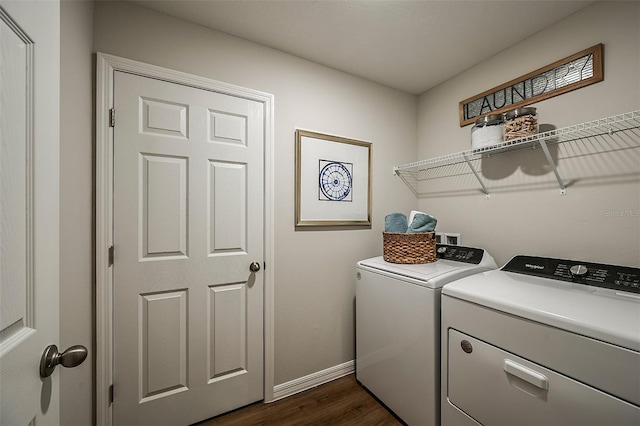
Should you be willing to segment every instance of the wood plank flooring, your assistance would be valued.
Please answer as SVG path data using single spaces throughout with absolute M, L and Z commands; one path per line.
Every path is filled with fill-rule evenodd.
M 395 417 L 370 394 L 356 382 L 354 374 L 352 374 L 314 388 L 269 404 L 259 402 L 206 421 L 197 424 L 200 426 L 213 426 L 226 425 L 251 426 L 324 425 L 333 425 L 397 426 L 404 424 Z

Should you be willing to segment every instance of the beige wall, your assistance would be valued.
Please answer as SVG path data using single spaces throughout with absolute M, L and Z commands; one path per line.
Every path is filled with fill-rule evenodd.
M 60 339 L 59 347 L 64 348 L 78 344 L 86 346 L 90 351 L 87 360 L 79 366 L 71 369 L 59 369 L 61 396 L 60 425 L 93 425 L 93 403 L 94 387 L 93 374 L 95 354 L 93 350 L 93 302 L 94 298 L 93 249 L 93 127 L 93 81 L 92 60 L 93 3 L 84 1 L 62 1 L 60 6 L 61 22 L 61 65 L 60 82 L 61 90 L 60 113 L 61 120 L 60 159 Z
M 602 147 L 609 152 L 597 155 L 587 155 L 599 149 L 592 141 L 564 144 L 553 152 L 560 158 L 557 162 L 559 172 L 568 183 L 567 195 L 561 197 L 553 174 L 545 164 L 540 150 L 503 155 L 482 163 L 484 179 L 495 189 L 489 201 L 478 191 L 470 192 L 469 188 L 479 188 L 472 175 L 449 179 L 446 188 L 442 182 L 433 182 L 433 190 L 447 193 L 433 194 L 419 200 L 419 208 L 432 213 L 439 219 L 438 230 L 461 233 L 463 244 L 486 247 L 501 265 L 516 254 L 532 254 L 640 266 L 640 156 L 636 132 L 635 143 L 603 141 Z M 640 2 L 598 2 L 423 94 L 419 101 L 418 156 L 422 159 L 470 149 L 470 127 L 459 128 L 457 102 L 599 43 L 604 43 L 604 81 L 590 86 L 537 103 L 540 123 L 558 128 L 640 109 Z M 611 151 L 630 144 L 637 149 Z
M 275 279 L 275 384 L 279 384 L 352 360 L 354 356 L 354 287 L 353 270 L 356 260 L 381 253 L 381 235 L 385 214 L 396 210 L 408 212 L 415 204 L 415 197 L 391 174 L 393 163 L 411 161 L 415 156 L 417 98 L 277 51 L 130 4 L 99 2 L 95 4 L 94 50 L 182 71 L 273 94 L 275 98 Z M 294 131 L 296 127 L 373 142 L 373 230 L 316 231 L 294 232 Z

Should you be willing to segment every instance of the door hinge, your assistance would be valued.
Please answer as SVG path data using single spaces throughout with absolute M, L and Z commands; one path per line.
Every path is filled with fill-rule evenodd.
M 108 397 L 109 395 L 109 404 L 112 404 L 114 400 L 114 386 L 112 383 L 109 388 Z
M 115 127 L 115 109 L 113 108 L 112 107 L 109 111 L 109 127 Z
M 112 266 L 114 263 L 114 246 L 110 246 L 108 250 L 108 266 Z

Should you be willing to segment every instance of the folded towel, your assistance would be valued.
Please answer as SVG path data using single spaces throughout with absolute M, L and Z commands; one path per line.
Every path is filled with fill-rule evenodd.
M 434 231 L 437 223 L 437 219 L 430 215 L 419 212 L 415 214 L 413 219 L 407 230 L 408 233 L 414 233 L 429 232 Z
M 412 223 L 414 219 L 416 214 L 425 214 L 426 216 L 426 213 L 419 211 L 412 210 L 410 213 L 408 220 L 408 224 L 410 224 Z
M 406 215 L 402 213 L 390 213 L 385 218 L 385 232 L 402 233 L 407 233 L 408 224 Z

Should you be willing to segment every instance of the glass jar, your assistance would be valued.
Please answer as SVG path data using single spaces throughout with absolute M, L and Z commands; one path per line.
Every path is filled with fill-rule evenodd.
M 503 142 L 503 116 L 499 114 L 489 114 L 477 120 L 471 130 L 471 141 L 472 149 L 475 150 L 499 144 Z
M 522 107 L 506 112 L 504 115 L 504 141 L 509 141 L 528 136 L 534 135 L 538 133 L 538 116 L 535 107 Z

